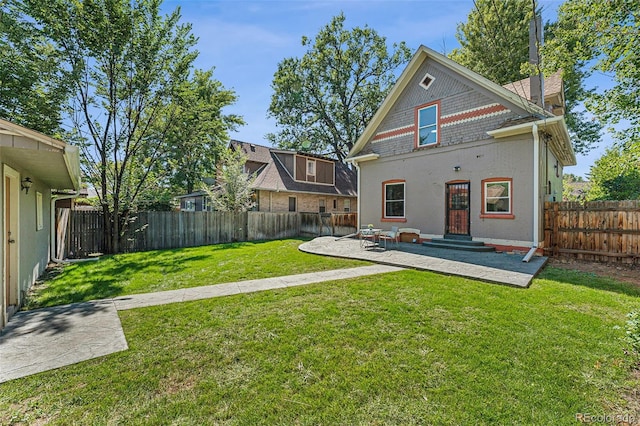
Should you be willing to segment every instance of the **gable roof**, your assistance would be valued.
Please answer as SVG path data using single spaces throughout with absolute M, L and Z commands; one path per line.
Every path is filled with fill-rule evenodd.
M 26 175 L 44 182 L 49 188 L 61 190 L 70 189 L 77 190 L 80 186 L 80 172 L 79 153 L 77 147 L 68 145 L 64 142 L 0 118 L 0 153 L 4 161 L 18 168 Z
M 248 162 L 249 161 L 266 164 L 270 162 L 271 160 L 270 148 L 265 146 L 255 144 L 236 140 L 230 140 L 230 147 L 235 150 L 239 150 L 245 154 Z
M 501 99 L 506 103 L 517 106 L 538 120 L 554 117 L 554 115 L 510 90 L 495 83 L 439 53 L 421 44 L 416 52 L 379 108 L 349 153 L 347 158 L 354 158 L 365 146 L 372 137 L 384 118 L 390 111 L 424 61 L 430 59 L 459 75 L 467 79 Z M 570 148 L 570 140 L 566 140 Z
M 332 195 L 357 196 L 357 180 L 355 172 L 346 165 L 328 157 L 310 153 L 278 149 L 250 143 L 232 140 L 229 145 L 234 149 L 241 150 L 247 157 L 247 161 L 265 164 L 259 170 L 252 186 L 254 189 L 272 191 L 301 192 Z M 295 181 L 278 158 L 278 154 L 283 155 L 300 155 L 312 158 L 316 158 L 333 162 L 335 167 L 335 186 L 325 185 L 308 182 Z

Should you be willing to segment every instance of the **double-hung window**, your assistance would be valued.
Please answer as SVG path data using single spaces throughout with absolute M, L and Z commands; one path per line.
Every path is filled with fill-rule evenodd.
M 405 219 L 405 181 L 389 181 L 383 183 L 384 201 L 384 212 L 383 219 Z
M 482 181 L 482 197 L 483 201 L 482 212 L 482 216 L 486 217 L 503 218 L 513 218 L 512 201 L 512 178 L 490 178 Z
M 438 127 L 439 107 L 438 103 L 433 104 L 417 108 L 416 113 L 417 139 L 416 143 L 417 147 L 429 146 L 438 144 L 439 142 Z

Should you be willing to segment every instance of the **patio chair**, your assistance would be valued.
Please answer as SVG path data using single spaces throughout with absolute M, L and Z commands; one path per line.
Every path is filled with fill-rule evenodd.
M 379 236 L 379 240 L 380 242 L 384 242 L 384 247 L 386 250 L 387 246 L 387 241 L 395 242 L 396 248 L 397 246 L 398 248 L 399 244 L 400 233 L 398 232 L 399 228 L 396 226 L 392 226 L 391 231 L 387 231 L 380 234 Z

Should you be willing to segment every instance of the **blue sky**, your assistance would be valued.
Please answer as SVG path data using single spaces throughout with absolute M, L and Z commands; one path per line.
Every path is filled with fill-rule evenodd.
M 302 36 L 314 37 L 322 27 L 342 11 L 346 15 L 346 28 L 369 25 L 391 43 L 405 41 L 412 51 L 423 44 L 443 54 L 459 46 L 455 36 L 457 23 L 465 21 L 473 6 L 473 0 L 417 0 L 407 1 L 369 0 L 328 0 L 322 1 L 276 0 L 247 1 L 239 0 L 165 0 L 163 10 L 167 13 L 180 6 L 183 21 L 193 24 L 192 33 L 199 38 L 197 49 L 201 52 L 195 66 L 204 69 L 215 67 L 214 77 L 236 92 L 239 100 L 225 112 L 242 115 L 247 124 L 230 135 L 234 139 L 268 145 L 264 135 L 275 130 L 275 121 L 266 115 L 272 93 L 271 84 L 278 63 L 288 57 L 300 57 L 306 52 L 300 42 Z M 578 165 L 565 171 L 584 176 L 611 140 L 607 139 L 587 156 L 578 158 Z M 555 20 L 556 10 L 562 1 L 538 0 L 543 9 L 543 21 Z

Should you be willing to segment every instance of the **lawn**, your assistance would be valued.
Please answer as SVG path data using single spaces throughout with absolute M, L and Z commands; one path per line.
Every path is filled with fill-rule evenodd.
M 234 243 L 168 250 L 161 250 L 102 257 L 99 261 L 80 262 L 66 266 L 60 274 L 57 270 L 43 285 L 36 285 L 28 301 L 27 308 L 32 309 L 140 293 L 169 290 L 230 282 L 361 266 L 370 264 L 362 261 L 317 256 L 299 251 L 298 247 L 304 240 L 296 239 L 274 241 Z
M 637 308 L 640 294 L 636 288 L 592 275 L 549 268 L 525 290 L 413 270 L 326 283 L 120 312 L 130 350 L 0 385 L 0 424 L 221 424 L 535 424 L 550 425 L 577 424 L 577 413 L 605 416 L 627 413 L 624 396 L 638 387 L 624 358 L 622 337 L 626 313 Z M 143 279 L 132 272 L 128 280 Z M 278 256 L 272 255 L 273 263 L 281 263 Z

